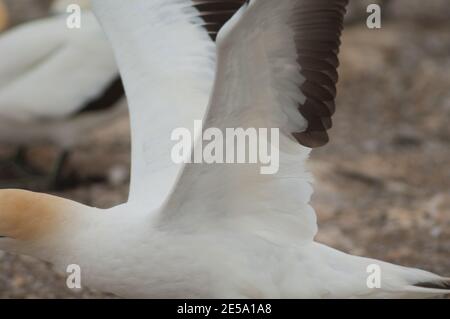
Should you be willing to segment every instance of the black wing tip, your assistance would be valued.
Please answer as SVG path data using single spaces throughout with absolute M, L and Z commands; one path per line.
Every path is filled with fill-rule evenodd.
M 416 287 L 431 289 L 446 290 L 450 292 L 450 278 L 443 278 L 440 280 L 429 282 L 421 282 L 413 285 Z
M 222 27 L 247 1 L 245 0 L 193 0 L 193 7 L 199 11 L 199 17 L 201 17 L 205 23 L 205 27 L 207 30 L 212 40 L 216 42 L 217 35 Z
M 338 54 L 341 43 L 340 38 L 342 34 L 344 17 L 348 0 L 317 0 L 307 4 L 300 4 L 295 12 L 295 17 L 300 16 L 307 17 L 301 23 L 299 19 L 295 19 L 291 22 L 295 32 L 294 39 L 297 45 L 298 61 L 301 67 L 301 73 L 305 79 L 299 90 L 305 95 L 306 101 L 299 106 L 299 111 L 308 124 L 308 128 L 303 133 L 293 133 L 294 137 L 301 145 L 312 148 L 324 146 L 329 142 L 328 130 L 332 127 L 331 117 L 335 111 L 335 101 L 337 93 L 336 85 L 338 81 L 338 73 L 339 61 Z
M 329 137 L 327 132 L 325 131 L 306 131 L 304 132 L 294 133 L 292 134 L 296 141 L 302 145 L 309 148 L 316 148 L 321 147 L 325 145 L 329 142 Z

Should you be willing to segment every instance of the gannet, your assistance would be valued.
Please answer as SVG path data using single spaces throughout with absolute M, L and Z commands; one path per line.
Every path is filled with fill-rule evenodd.
M 186 0 L 93 0 L 93 7 L 113 46 L 129 100 L 132 126 L 132 175 L 128 202 L 110 209 L 102 210 L 54 196 L 17 190 L 0 191 L 0 250 L 32 255 L 53 263 L 58 270 L 65 271 L 67 265 L 77 264 L 82 271 L 82 284 L 125 297 L 156 298 L 380 298 L 426 297 L 450 292 L 450 280 L 425 271 L 398 266 L 377 260 L 349 255 L 313 241 L 317 230 L 316 214 L 309 203 L 312 191 L 311 176 L 304 165 L 312 148 L 326 143 L 334 102 L 339 39 L 347 0 L 252 0 L 248 1 Z M 189 127 L 196 118 L 204 119 L 205 127 L 276 127 L 280 129 L 280 168 L 277 174 L 260 174 L 259 164 L 182 164 L 171 161 L 171 133 L 174 128 Z M 243 5 L 219 31 L 216 49 L 204 28 L 206 19 L 226 13 L 231 3 Z M 367 285 L 368 271 L 374 265 L 380 268 L 380 286 Z
M 0 35 L 0 53 L 7 59 L 0 59 L 0 143 L 24 147 L 41 143 L 53 143 L 62 150 L 60 159 L 53 175 L 56 179 L 69 150 L 77 143 L 85 139 L 88 132 L 102 124 L 107 123 L 126 112 L 122 104 L 117 103 L 124 95 L 123 87 L 119 75 L 113 52 L 94 15 L 88 8 L 88 2 L 82 0 L 69 2 L 77 3 L 84 9 L 81 13 L 81 29 L 71 29 L 67 27 L 66 0 L 62 0 L 54 3 L 52 16 L 20 25 Z

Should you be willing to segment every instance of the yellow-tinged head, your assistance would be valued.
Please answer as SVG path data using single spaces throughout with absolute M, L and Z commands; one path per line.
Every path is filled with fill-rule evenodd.
M 8 11 L 5 4 L 4 4 L 3 0 L 0 0 L 0 31 L 2 31 L 7 28 L 7 27 L 9 24 L 9 16 Z
M 105 219 L 98 209 L 86 206 L 76 202 L 55 196 L 21 190 L 0 190 L 0 250 L 15 253 L 30 255 L 53 263 L 57 262 L 57 258 L 64 258 L 68 256 L 74 256 L 97 240 L 99 227 Z
M 61 221 L 62 216 L 61 211 L 68 209 L 67 201 L 61 198 L 42 194 L 19 190 L 2 190 L 0 193 L 0 236 L 14 239 L 23 240 L 35 239 L 51 232 L 56 228 Z

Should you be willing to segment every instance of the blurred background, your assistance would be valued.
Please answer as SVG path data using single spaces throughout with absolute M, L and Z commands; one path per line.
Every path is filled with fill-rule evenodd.
M 340 55 L 341 60 L 337 107 L 330 144 L 313 152 L 310 166 L 316 177 L 315 195 L 312 202 L 318 214 L 319 226 L 318 240 L 349 253 L 377 258 L 450 276 L 450 15 L 449 0 L 382 0 L 382 29 L 372 31 L 365 26 L 367 4 L 377 1 L 350 0 L 350 8 Z M 61 174 L 64 181 L 52 193 L 98 207 L 110 207 L 127 200 L 130 157 L 130 143 L 128 118 L 126 114 L 94 131 L 75 146 Z M 0 298 L 101 298 L 110 296 L 86 289 L 76 292 L 66 289 L 64 277 L 53 272 L 50 265 L 28 257 L 11 255 L 0 252 Z M 4 0 L 9 16 L 8 29 L 21 23 L 48 16 L 52 0 Z M 60 151 L 57 147 L 50 145 L 38 145 L 27 148 L 25 155 L 27 162 L 40 172 L 51 172 L 50 162 L 55 161 Z M 27 179 L 16 174 L 11 167 L 2 166 L 0 170 L 0 185 L 17 185 L 31 190 L 48 191 L 37 179 Z M 16 150 L 10 145 L 0 145 L 0 157 L 7 159 Z M 15 59 L 11 56 L 4 56 L 0 53 L 1 59 Z

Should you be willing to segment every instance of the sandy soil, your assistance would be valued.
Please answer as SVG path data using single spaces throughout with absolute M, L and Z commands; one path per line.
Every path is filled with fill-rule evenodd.
M 315 193 L 313 201 L 318 215 L 320 229 L 317 240 L 353 254 L 369 256 L 409 266 L 422 268 L 450 276 L 450 125 L 450 49 L 449 22 L 439 18 L 449 9 L 444 0 L 431 1 L 426 10 L 417 6 L 418 1 L 400 0 L 392 3 L 389 21 L 385 21 L 381 30 L 368 30 L 360 22 L 345 30 L 341 59 L 338 107 L 331 133 L 332 141 L 328 146 L 313 152 L 310 166 L 316 177 Z M 128 120 L 124 118 L 107 128 L 100 130 L 74 151 L 66 171 L 68 176 L 75 170 L 78 182 L 57 194 L 100 207 L 108 207 L 124 201 L 127 196 L 127 175 L 129 164 L 129 135 Z M 50 265 L 31 258 L 0 253 L 0 298 L 79 298 L 108 297 L 85 288 L 80 292 L 69 291 L 65 286 L 65 279 L 52 271 Z M 48 169 L 47 163 L 55 157 L 56 151 L 50 147 L 37 147 L 29 151 L 29 157 L 35 165 Z

